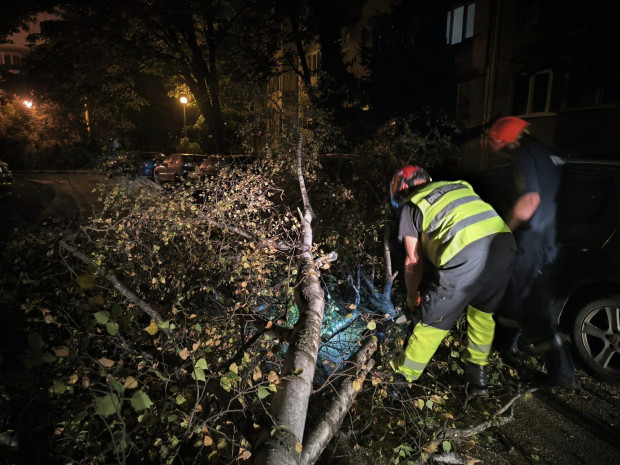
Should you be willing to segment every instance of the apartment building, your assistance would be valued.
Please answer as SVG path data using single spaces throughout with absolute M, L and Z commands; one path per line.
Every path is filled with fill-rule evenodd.
M 533 133 L 544 142 L 555 148 L 559 155 L 570 157 L 620 157 L 610 136 L 620 127 L 620 92 L 610 87 L 594 86 L 585 90 L 578 99 L 568 99 L 562 85 L 567 76 L 566 70 L 538 65 L 524 61 L 523 48 L 539 46 L 541 28 L 545 27 L 541 13 L 542 0 L 478 0 L 448 4 L 446 15 L 446 43 L 452 50 L 456 66 L 455 87 L 457 99 L 455 117 L 458 124 L 469 136 L 461 151 L 464 169 L 482 168 L 502 161 L 485 151 L 482 137 L 485 127 L 497 117 L 509 115 L 519 116 L 529 122 Z
M 22 91 L 20 84 L 19 76 L 22 60 L 30 51 L 30 43 L 27 38 L 32 34 L 37 34 L 41 32 L 41 24 L 46 21 L 57 17 L 52 14 L 43 12 L 38 14 L 34 20 L 29 22 L 26 27 L 8 37 L 5 42 L 0 42 L 0 96 L 4 96 L 13 93 Z

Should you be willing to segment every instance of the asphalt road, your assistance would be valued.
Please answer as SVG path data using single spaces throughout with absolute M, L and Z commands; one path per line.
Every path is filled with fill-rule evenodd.
M 583 372 L 579 372 L 583 387 L 579 392 L 539 390 L 528 400 L 522 400 L 514 407 L 514 420 L 500 427 L 491 428 L 483 433 L 483 445 L 471 451 L 472 457 L 480 458 L 485 465 L 519 465 L 534 464 L 557 465 L 579 465 L 583 464 L 620 465 L 620 388 L 600 382 Z M 0 198 L 0 243 L 15 234 L 15 228 L 20 227 L 30 228 L 54 217 L 69 223 L 87 217 L 89 212 L 98 205 L 97 194 L 91 191 L 97 184 L 111 182 L 106 176 L 96 172 L 68 172 L 17 172 L 9 195 Z
M 13 172 L 14 181 L 8 192 L 0 196 L 0 241 L 10 238 L 15 232 L 15 228 L 23 228 L 27 230 L 51 217 L 66 220 L 77 220 L 88 215 L 97 203 L 97 195 L 91 191 L 99 183 L 109 182 L 106 176 L 100 173 L 85 171 L 58 171 L 36 172 Z
M 521 465 L 534 464 L 557 465 L 620 465 L 620 387 L 601 382 L 585 373 L 580 371 L 582 386 L 580 391 L 557 390 L 539 389 L 528 399 L 524 399 L 515 404 L 513 421 L 499 427 L 492 428 L 481 436 L 488 439 L 481 449 L 471 452 L 487 465 Z

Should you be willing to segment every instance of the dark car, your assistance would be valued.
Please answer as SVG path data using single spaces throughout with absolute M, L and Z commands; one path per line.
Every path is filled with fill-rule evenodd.
M 161 152 L 147 151 L 139 151 L 127 151 L 119 155 L 108 163 L 108 169 L 114 174 L 119 174 L 140 177 L 140 176 L 149 178 L 153 177 L 155 167 L 165 159 L 165 155 Z
M 208 155 L 177 153 L 171 155 L 155 167 L 154 174 L 154 181 L 159 184 L 166 182 L 178 182 L 187 178 L 189 174 L 194 172 L 199 167 L 203 161 L 209 157 Z
M 0 190 L 6 190 L 11 184 L 13 180 L 12 174 L 9 168 L 8 164 L 0 160 Z
M 564 165 L 563 181 L 558 200 L 557 235 L 559 250 L 557 259 L 541 278 L 551 312 L 557 319 L 563 332 L 569 334 L 577 355 L 589 370 L 607 382 L 620 385 L 620 163 L 607 161 L 577 160 L 567 160 Z M 477 192 L 501 213 L 505 213 L 510 206 L 510 196 L 507 190 L 511 183 L 509 167 L 498 167 L 475 175 L 469 178 Z

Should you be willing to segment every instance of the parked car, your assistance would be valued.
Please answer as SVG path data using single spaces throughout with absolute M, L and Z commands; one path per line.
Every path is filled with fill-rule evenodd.
M 178 182 L 187 178 L 189 174 L 195 171 L 200 166 L 203 161 L 209 157 L 208 155 L 191 154 L 181 153 L 176 153 L 163 160 L 163 162 L 157 165 L 154 170 L 154 181 L 159 184 L 166 182 Z
M 165 155 L 160 152 L 146 151 L 139 151 L 128 151 L 119 155 L 114 159 L 109 161 L 107 165 L 108 169 L 114 174 L 120 174 L 139 177 L 139 176 L 148 177 L 153 177 L 155 166 L 160 163 L 165 159 Z
M 0 190 L 4 190 L 10 186 L 13 180 L 12 174 L 7 163 L 0 160 Z
M 190 173 L 190 175 L 203 181 L 206 176 L 217 174 L 222 167 L 227 166 L 242 167 L 256 158 L 255 156 L 243 154 L 229 154 L 223 155 L 217 154 L 219 155 L 207 155 L 197 168 L 194 173 Z
M 559 253 L 555 262 L 541 279 L 550 310 L 557 319 L 563 332 L 569 334 L 577 356 L 590 371 L 609 383 L 620 384 L 620 163 L 611 161 L 567 160 L 564 166 L 564 176 L 558 200 L 557 233 Z M 501 213 L 505 213 L 510 206 L 510 199 L 507 190 L 511 183 L 509 167 L 498 167 L 472 176 L 470 180 L 479 195 L 492 204 Z

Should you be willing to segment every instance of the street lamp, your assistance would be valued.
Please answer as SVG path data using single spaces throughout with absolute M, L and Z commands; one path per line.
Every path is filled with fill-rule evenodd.
M 180 101 L 183 106 L 183 122 L 184 120 L 183 129 L 183 137 L 186 138 L 186 105 L 188 101 L 188 100 L 185 96 L 181 96 L 183 97 L 180 97 Z
M 32 108 L 33 104 L 32 101 L 26 100 L 23 101 L 24 106 L 26 106 L 28 108 Z

